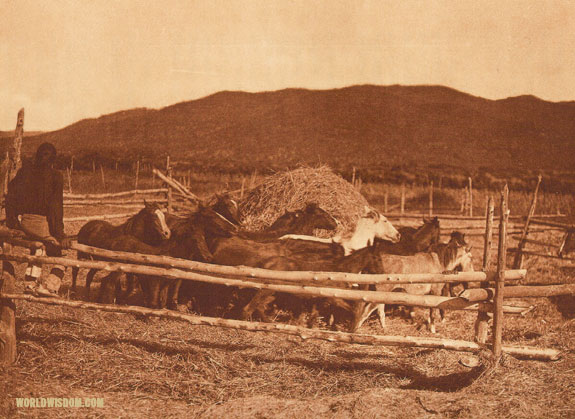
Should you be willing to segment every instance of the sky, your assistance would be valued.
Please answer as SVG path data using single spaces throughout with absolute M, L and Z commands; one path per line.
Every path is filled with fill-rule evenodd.
M 402 85 L 439 84 L 490 99 L 529 94 L 551 101 L 575 100 L 575 0 L 344 0 L 58 0 L 0 0 L 0 130 L 14 130 L 18 109 L 26 109 L 25 130 L 49 130 L 61 128 L 82 119 L 136 107 L 159 108 L 183 101 L 197 99 L 222 90 L 267 91 L 291 87 L 327 89 L 359 84 Z

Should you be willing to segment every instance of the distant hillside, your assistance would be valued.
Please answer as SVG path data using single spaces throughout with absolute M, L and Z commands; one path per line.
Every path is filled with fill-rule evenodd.
M 475 168 L 482 166 L 494 168 L 513 167 L 520 169 L 571 169 L 575 163 L 575 102 L 550 103 L 528 95 L 494 101 L 472 96 L 449 88 L 438 86 L 376 86 L 366 85 L 320 91 L 295 89 L 258 93 L 222 92 L 197 100 L 184 102 L 158 110 L 134 109 L 80 121 L 61 130 L 42 134 L 25 140 L 24 150 L 30 152 L 42 141 L 53 141 L 63 152 L 79 156 L 89 154 L 123 159 L 141 156 L 158 160 L 169 153 L 174 160 L 187 162 L 194 167 L 214 167 L 228 169 L 235 167 L 280 168 L 299 163 L 327 163 L 337 168 L 374 168 L 394 166 L 445 166 Z

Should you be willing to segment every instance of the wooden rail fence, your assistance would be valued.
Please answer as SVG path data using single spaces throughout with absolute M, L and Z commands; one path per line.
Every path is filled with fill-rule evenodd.
M 245 267 L 220 266 L 160 256 L 114 252 L 76 244 L 73 249 L 109 260 L 105 261 L 78 260 L 67 258 L 44 257 L 16 254 L 11 251 L 10 241 L 18 245 L 26 245 L 27 241 L 17 238 L 4 237 L 4 251 L 0 258 L 3 262 L 3 285 L 0 296 L 0 312 L 3 320 L 0 338 L 1 359 L 8 363 L 13 356 L 14 348 L 10 348 L 14 301 L 25 300 L 30 302 L 123 313 L 137 313 L 186 321 L 190 323 L 250 330 L 293 334 L 308 338 L 360 344 L 433 347 L 474 352 L 486 346 L 476 335 L 478 342 L 454 341 L 448 339 L 367 335 L 325 331 L 285 325 L 237 321 L 187 315 L 166 310 L 155 310 L 139 307 L 128 307 L 59 299 L 38 298 L 14 292 L 12 262 L 20 262 L 46 264 L 58 264 L 83 268 L 92 268 L 108 271 L 150 275 L 211 283 L 229 286 L 271 290 L 309 296 L 340 298 L 346 300 L 460 310 L 477 310 L 485 323 L 487 318 L 480 313 L 495 313 L 493 340 L 491 347 L 497 357 L 503 352 L 539 359 L 557 359 L 560 353 L 555 350 L 502 345 L 501 329 L 503 313 L 522 314 L 530 310 L 533 306 L 518 303 L 508 304 L 502 299 L 519 296 L 524 298 L 575 293 L 575 286 L 535 287 L 531 286 L 505 287 L 506 281 L 523 279 L 527 272 L 523 270 L 506 270 L 503 256 L 506 245 L 506 229 L 508 221 L 506 215 L 500 221 L 499 252 L 497 270 L 490 270 L 484 265 L 484 272 L 466 272 L 455 275 L 435 274 L 401 275 L 397 274 L 371 275 L 330 272 L 284 272 Z M 407 283 L 460 282 L 481 282 L 485 288 L 471 289 L 456 297 L 445 297 L 374 291 L 360 291 L 350 287 L 350 283 L 379 284 L 388 282 Z M 491 248 L 490 241 L 491 234 L 489 210 L 485 235 L 485 246 Z M 502 214 L 506 214 L 507 194 L 502 192 L 501 204 Z

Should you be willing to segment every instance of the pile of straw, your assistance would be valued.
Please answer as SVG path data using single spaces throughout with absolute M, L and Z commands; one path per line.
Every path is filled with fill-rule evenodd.
M 338 233 L 348 231 L 354 227 L 358 219 L 363 213 L 368 202 L 351 184 L 335 173 L 327 165 L 314 168 L 304 167 L 289 171 L 281 172 L 266 178 L 264 182 L 247 193 L 240 203 L 240 208 L 244 218 L 243 223 L 246 229 L 256 231 L 267 227 L 286 211 L 292 211 L 304 208 L 309 203 L 315 203 L 339 221 L 341 225 L 338 229 Z

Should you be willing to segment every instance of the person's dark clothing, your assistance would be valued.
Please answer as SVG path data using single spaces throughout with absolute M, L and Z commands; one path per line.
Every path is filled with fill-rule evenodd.
M 59 240 L 65 237 L 63 219 L 63 177 L 61 173 L 53 168 L 44 166 L 30 165 L 19 170 L 13 180 L 9 183 L 6 199 L 6 207 L 7 227 L 12 228 L 19 228 L 18 216 L 25 214 L 34 214 L 46 216 L 50 233 L 53 237 Z

